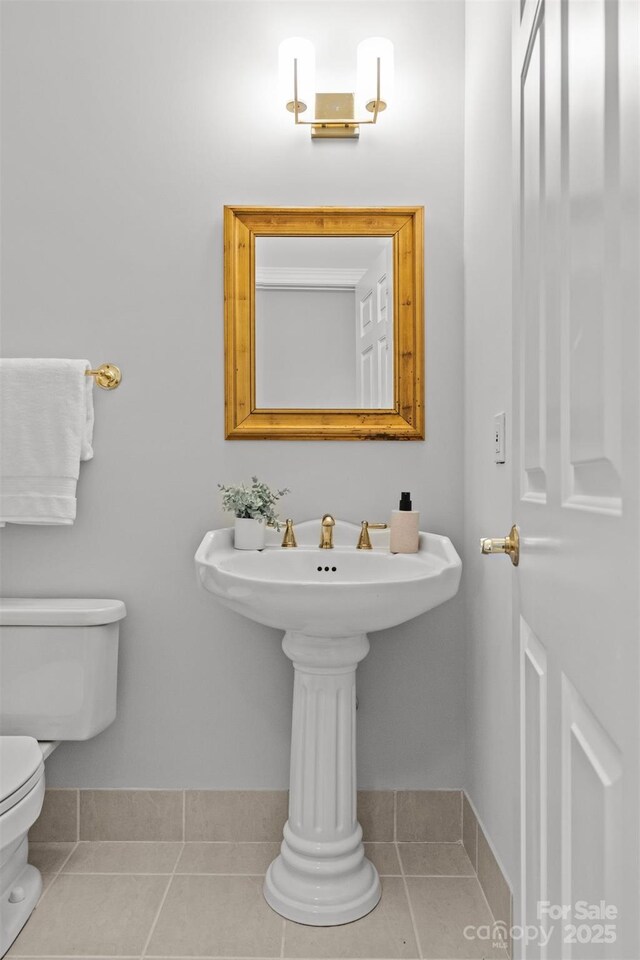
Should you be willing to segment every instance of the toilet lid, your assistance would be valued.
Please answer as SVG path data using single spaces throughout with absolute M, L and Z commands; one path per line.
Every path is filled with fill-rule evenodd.
M 77 626 L 103 625 L 121 620 L 127 615 L 125 605 L 121 600 L 104 599 L 15 598 L 0 598 L 0 625 L 19 625 L 32 626 L 36 625 Z
M 43 766 L 42 752 L 38 743 L 34 738 L 23 736 L 6 736 L 0 738 L 0 805 L 4 807 L 7 800 L 40 771 Z

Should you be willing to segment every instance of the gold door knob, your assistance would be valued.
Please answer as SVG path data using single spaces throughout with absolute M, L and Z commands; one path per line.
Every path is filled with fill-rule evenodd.
M 480 542 L 481 550 L 482 554 L 496 554 L 501 553 L 509 555 L 512 563 L 515 567 L 519 564 L 520 544 L 519 532 L 517 526 L 514 524 L 506 538 L 499 538 L 495 539 L 487 538 L 482 538 Z

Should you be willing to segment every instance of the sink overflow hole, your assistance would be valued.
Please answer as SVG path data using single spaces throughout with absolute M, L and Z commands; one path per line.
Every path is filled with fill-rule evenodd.
M 332 567 L 326 566 L 323 568 L 322 566 L 318 566 L 317 569 L 318 572 L 322 572 L 324 568 L 324 572 L 337 572 L 337 567 L 333 566 Z

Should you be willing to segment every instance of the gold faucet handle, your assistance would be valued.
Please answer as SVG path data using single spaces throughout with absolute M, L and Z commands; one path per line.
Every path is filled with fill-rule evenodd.
M 372 549 L 372 546 L 369 534 L 370 529 L 376 530 L 387 529 L 387 523 L 371 523 L 365 520 L 361 522 L 361 530 L 357 546 L 357 549 L 363 549 L 368 550 Z
M 293 520 L 289 518 L 285 522 L 286 524 L 284 536 L 281 544 L 282 548 L 293 548 L 297 547 L 297 543 L 294 530 Z

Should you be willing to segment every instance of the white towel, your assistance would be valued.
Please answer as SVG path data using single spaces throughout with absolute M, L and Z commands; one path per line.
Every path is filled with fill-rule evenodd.
M 57 524 L 72 524 L 76 515 L 76 491 L 80 462 L 92 459 L 93 411 L 93 378 L 84 375 L 90 364 L 85 360 L 57 359 L 0 359 L 0 523 Z

